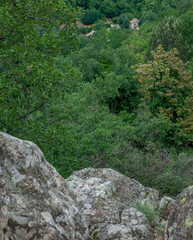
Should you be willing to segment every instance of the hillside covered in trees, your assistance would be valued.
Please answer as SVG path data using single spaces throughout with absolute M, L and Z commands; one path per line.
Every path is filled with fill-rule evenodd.
M 139 181 L 144 185 L 158 189 L 163 194 L 168 194 L 174 196 L 193 183 L 193 63 L 193 0 L 70 0 L 66 1 L 62 0 L 10 0 L 1 2 L 0 11 L 0 130 L 23 139 L 33 141 L 42 149 L 50 163 L 55 166 L 62 176 L 67 177 L 74 171 L 87 167 L 109 167 Z M 139 30 L 129 29 L 130 21 L 134 18 L 139 19 Z M 89 37 L 85 35 L 92 30 L 94 34 Z M 110 27 L 117 24 L 120 28 Z

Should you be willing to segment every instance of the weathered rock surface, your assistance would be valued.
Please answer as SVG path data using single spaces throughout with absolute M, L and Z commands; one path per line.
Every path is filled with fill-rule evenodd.
M 193 238 L 193 186 L 189 186 L 191 187 L 186 188 L 177 198 L 170 211 L 166 227 L 166 234 L 165 239 L 168 240 L 192 240 Z
M 152 228 L 145 215 L 133 207 L 137 201 L 140 202 L 146 202 L 154 208 L 158 208 L 159 202 L 159 194 L 157 190 L 149 188 L 146 188 L 136 181 L 125 176 L 111 169 L 98 169 L 88 168 L 76 172 L 67 179 L 67 185 L 76 198 L 76 200 L 79 204 L 81 211 L 86 217 L 88 224 L 90 227 L 90 234 L 94 239 L 107 240 L 128 240 L 132 239 L 151 240 L 155 239 Z
M 34 143 L 20 140 L 5 133 L 0 133 L 0 240 L 140 240 L 155 240 L 155 231 L 150 223 L 144 214 L 135 208 L 135 202 L 147 203 L 155 209 L 160 211 L 162 220 L 168 218 L 165 236 L 165 240 L 193 240 L 193 186 L 186 189 L 178 196 L 176 201 L 168 197 L 163 197 L 159 202 L 159 194 L 157 190 L 145 187 L 136 181 L 125 176 L 111 169 L 97 169 L 89 168 L 78 171 L 71 175 L 68 179 L 64 180 L 48 162 L 46 161 L 42 152 Z
M 167 196 L 166 196 L 162 197 L 162 198 L 159 203 L 158 210 L 160 214 L 160 216 L 161 218 L 166 220 L 168 217 L 170 211 L 172 207 L 172 203 L 173 204 L 175 203 L 175 199 L 172 198 Z
M 43 154 L 40 150 L 34 143 L 20 140 L 4 133 L 0 133 L 0 239 L 3 240 L 83 240 L 88 239 L 88 230 L 86 222 L 83 215 L 80 214 L 79 210 L 66 185 L 65 181 L 45 159 Z

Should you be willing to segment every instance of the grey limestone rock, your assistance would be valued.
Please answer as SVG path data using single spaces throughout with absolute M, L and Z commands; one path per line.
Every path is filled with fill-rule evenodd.
M 193 186 L 191 186 L 187 188 L 180 194 L 179 194 L 174 204 L 173 204 L 169 214 L 166 226 L 165 240 L 192 240 L 193 238 Z
M 175 199 L 172 198 L 167 196 L 163 196 L 159 203 L 158 211 L 160 212 L 160 217 L 166 220 L 168 217 L 170 211 L 172 207 L 172 203 L 173 204 L 175 203 Z
M 145 215 L 133 207 L 136 202 L 146 202 L 154 208 L 158 208 L 159 200 L 159 193 L 154 189 L 146 188 L 142 185 L 133 179 L 131 179 L 111 169 L 98 169 L 88 168 L 76 172 L 67 179 L 67 185 L 79 204 L 81 211 L 86 217 L 88 224 L 90 227 L 90 234 L 94 239 L 107 240 L 114 240 L 118 239 L 121 240 L 133 240 L 137 239 L 146 240 L 151 240 L 155 239 L 152 228 Z
M 48 162 L 46 161 L 42 152 L 34 143 L 20 140 L 5 133 L 0 133 L 0 240 L 140 240 L 155 240 L 155 231 L 150 223 L 144 214 L 135 208 L 135 202 L 147 203 L 156 210 L 161 211 L 161 216 L 165 219 L 168 217 L 165 236 L 165 240 L 193 240 L 193 186 L 186 189 L 178 196 L 176 201 L 168 197 L 163 197 L 159 202 L 159 194 L 157 190 L 145 187 L 138 182 L 123 175 L 111 169 L 98 169 L 88 168 L 73 173 L 68 179 L 64 180 Z
M 80 212 L 76 203 L 68 189 L 65 181 L 45 159 L 43 154 L 39 148 L 34 143 L 20 140 L 5 133 L 0 133 L 0 239 L 5 240 L 84 240 L 88 239 L 88 228 L 84 216 L 80 214 Z

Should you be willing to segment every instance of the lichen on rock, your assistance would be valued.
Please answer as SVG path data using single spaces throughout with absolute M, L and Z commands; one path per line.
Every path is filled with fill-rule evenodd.
M 170 211 L 167 222 L 166 229 L 165 239 L 168 240 L 192 240 L 193 238 L 193 186 L 190 186 L 184 190 L 181 194 L 179 194 L 175 202 L 172 206 L 172 208 Z
M 20 240 L 67 240 L 83 240 L 88 239 L 88 228 L 84 216 L 80 214 L 78 207 L 67 187 L 65 181 L 45 159 L 43 154 L 39 148 L 34 143 L 20 140 L 5 133 L 0 133 L 0 239 L 5 240 L 9 239 Z
M 144 202 L 148 202 L 152 207 L 157 208 L 159 204 L 159 194 L 157 190 L 145 187 L 133 179 L 131 179 L 111 169 L 98 169 L 89 168 L 74 172 L 67 180 L 67 184 L 70 190 L 75 197 L 83 214 L 86 216 L 87 222 L 90 227 L 90 234 L 96 238 L 101 240 L 116 239 L 122 240 L 127 239 L 140 239 L 144 240 L 149 239 L 150 240 L 155 238 L 151 225 L 144 214 L 140 212 L 135 208 L 133 207 L 136 201 Z

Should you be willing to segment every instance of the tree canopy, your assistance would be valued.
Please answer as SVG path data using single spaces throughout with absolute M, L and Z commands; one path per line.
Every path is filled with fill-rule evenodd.
M 86 167 L 111 167 L 130 177 L 134 178 L 147 186 L 157 188 L 163 194 L 177 195 L 182 189 L 192 183 L 192 153 L 192 121 L 193 117 L 192 100 L 192 76 L 189 70 L 193 69 L 192 24 L 192 9 L 191 0 L 87 0 L 10 0 L 1 2 L 0 12 L 0 130 L 24 139 L 32 141 L 38 144 L 48 159 L 64 177 L 68 177 L 73 171 Z M 130 22 L 134 17 L 139 19 L 139 30 L 128 29 Z M 168 182 L 172 182 L 172 186 L 168 186 Z M 157 48 L 161 43 L 162 47 Z
M 31 0 L 17 1 L 4 1 L 0 7 L 0 44 L 1 50 L 0 57 L 1 63 L 0 67 L 1 83 L 0 87 L 1 93 L 1 99 L 0 109 L 2 118 L 0 122 L 1 128 L 8 130 L 12 129 L 19 122 L 25 125 L 30 121 L 38 121 L 45 113 L 50 101 L 56 93 L 61 91 L 61 86 L 65 86 L 61 77 L 61 73 L 54 68 L 54 57 L 60 54 L 67 54 L 75 45 L 75 19 L 76 13 L 71 7 L 66 5 L 64 1 L 29 1 Z

